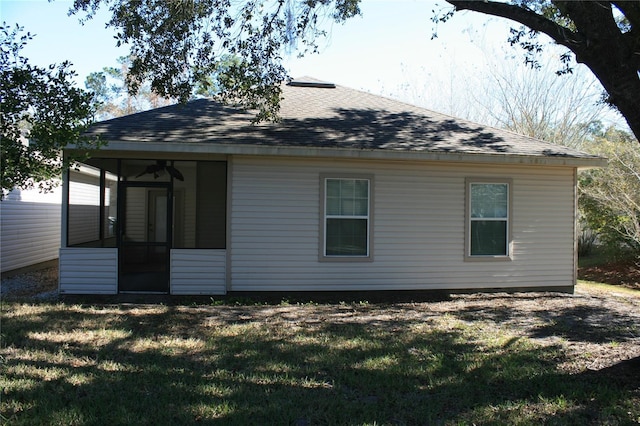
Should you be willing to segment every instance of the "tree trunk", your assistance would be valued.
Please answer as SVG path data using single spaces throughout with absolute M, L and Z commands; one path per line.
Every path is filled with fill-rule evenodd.
M 617 63 L 609 58 L 602 56 L 598 58 L 585 59 L 581 62 L 588 66 L 604 87 L 608 94 L 607 102 L 616 108 L 626 120 L 630 128 L 639 142 L 640 140 L 640 81 L 636 70 L 631 69 L 623 64 Z

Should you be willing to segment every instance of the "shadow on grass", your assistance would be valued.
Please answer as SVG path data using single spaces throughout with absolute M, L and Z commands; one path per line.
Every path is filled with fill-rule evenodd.
M 486 320 L 500 324 L 516 324 L 528 337 L 543 338 L 555 336 L 571 341 L 598 343 L 616 342 L 627 341 L 637 337 L 640 330 L 640 325 L 635 317 L 623 314 L 604 307 L 577 304 L 554 310 L 542 308 L 528 312 L 529 318 L 522 318 L 521 313 L 508 305 L 502 304 L 495 304 L 488 308 L 485 303 L 481 306 L 477 305 L 467 306 L 454 314 L 459 318 L 466 321 Z M 538 303 L 546 298 L 563 296 L 545 296 L 545 298 L 539 297 L 530 299 L 530 303 Z M 521 299 L 528 296 L 514 296 Z
M 3 385 L 2 412 L 6 424 L 280 424 L 301 425 L 324 424 L 379 424 L 518 423 L 596 424 L 605 421 L 624 423 L 631 411 L 633 383 L 610 384 L 606 377 L 595 374 L 569 376 L 556 368 L 564 359 L 556 346 L 534 346 L 525 339 L 516 337 L 499 344 L 486 343 L 492 338 L 462 325 L 394 319 L 392 324 L 325 321 L 287 321 L 258 314 L 271 307 L 244 307 L 245 317 L 224 316 L 211 322 L 212 314 L 227 308 L 146 307 L 124 306 L 84 307 L 42 304 L 29 307 L 9 304 L 3 324 Z

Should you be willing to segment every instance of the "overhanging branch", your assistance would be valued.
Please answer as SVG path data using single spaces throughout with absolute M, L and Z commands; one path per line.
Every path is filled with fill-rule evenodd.
M 585 44 L 584 36 L 558 24 L 532 11 L 523 8 L 523 7 L 500 2 L 486 1 L 450 0 L 445 0 L 449 3 L 456 7 L 457 10 L 469 10 L 507 19 L 520 23 L 535 31 L 541 32 L 552 38 L 555 42 L 568 48 L 578 55 L 580 55 Z

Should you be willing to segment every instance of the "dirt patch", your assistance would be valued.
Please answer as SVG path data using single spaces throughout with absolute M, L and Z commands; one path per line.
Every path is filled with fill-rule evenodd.
M 627 260 L 607 264 L 580 268 L 578 270 L 578 275 L 579 279 L 584 280 L 622 286 L 628 288 L 640 290 L 640 260 Z
M 6 278 L 2 278 L 0 286 L 0 293 L 3 300 L 23 299 L 21 298 L 46 299 L 57 298 L 58 278 L 58 269 L 57 266 L 14 275 Z
M 349 324 L 364 325 L 371 330 L 379 327 L 394 331 L 400 331 L 415 324 L 421 326 L 434 324 L 434 328 L 450 327 L 454 331 L 461 323 L 485 331 L 495 330 L 495 336 L 513 335 L 512 341 L 526 338 L 542 346 L 557 349 L 559 354 L 558 369 L 569 374 L 587 374 L 620 384 L 634 387 L 640 395 L 640 294 L 605 291 L 578 284 L 574 295 L 542 292 L 509 294 L 505 293 L 451 295 L 446 301 L 429 302 L 368 304 L 364 303 L 243 306 L 202 306 L 198 308 L 211 313 L 206 316 L 205 327 L 220 327 L 241 323 L 260 323 L 277 324 L 283 328 L 306 330 L 316 328 L 339 327 Z
M 210 306 L 203 304 L 189 306 L 190 313 L 196 310 L 210 311 L 207 321 L 214 325 L 253 321 L 279 322 L 285 327 L 309 327 L 314 325 L 354 323 L 365 324 L 370 327 L 404 327 L 412 323 L 426 323 L 450 319 L 454 328 L 455 321 L 506 330 L 518 338 L 529 338 L 541 344 L 559 346 L 568 356 L 568 361 L 559 367 L 568 372 L 601 371 L 616 375 L 619 380 L 640 380 L 640 292 L 614 292 L 578 284 L 574 295 L 542 292 L 532 293 L 483 293 L 451 295 L 443 300 L 394 303 L 357 303 L 269 305 Z M 0 287 L 3 300 L 15 300 L 34 301 L 57 298 L 57 267 L 3 279 Z

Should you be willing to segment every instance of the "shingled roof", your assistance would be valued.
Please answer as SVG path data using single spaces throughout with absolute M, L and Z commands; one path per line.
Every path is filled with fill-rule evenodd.
M 96 123 L 89 130 L 89 135 L 99 135 L 108 142 L 106 150 L 120 150 L 272 155 L 334 156 L 407 159 L 426 159 L 456 161 L 507 162 L 596 166 L 603 165 L 604 159 L 561 146 L 549 144 L 539 140 L 455 118 L 384 97 L 318 81 L 310 78 L 302 78 L 283 86 L 280 114 L 281 122 L 252 124 L 254 113 L 222 105 L 210 99 L 198 99 L 183 105 L 173 105 Z

